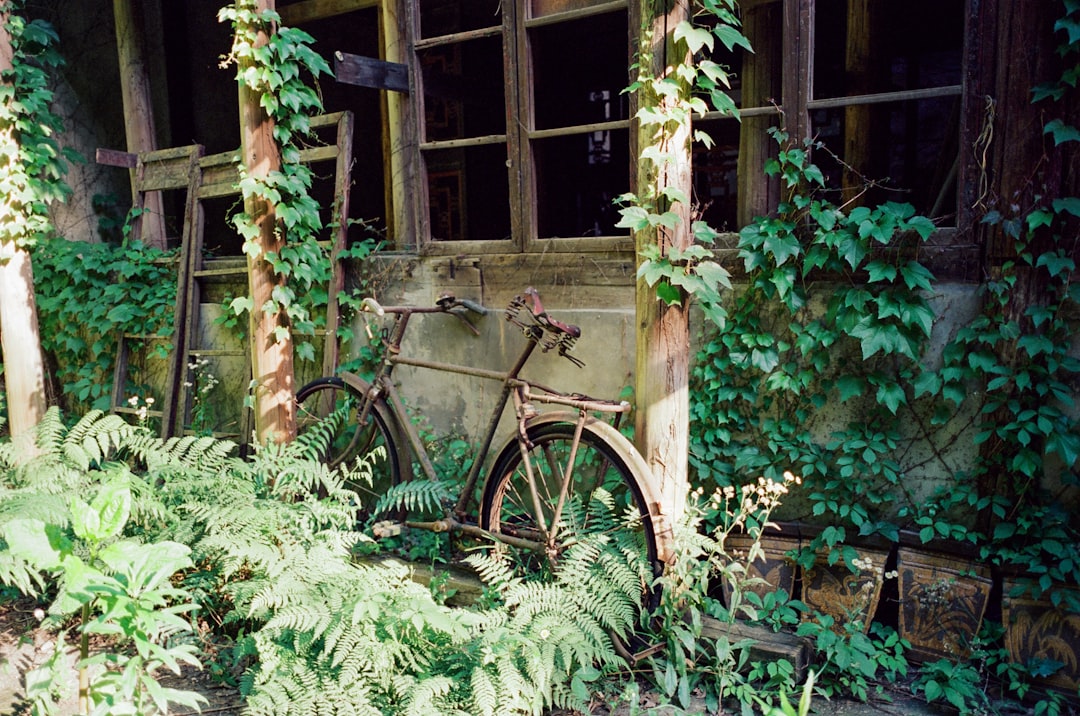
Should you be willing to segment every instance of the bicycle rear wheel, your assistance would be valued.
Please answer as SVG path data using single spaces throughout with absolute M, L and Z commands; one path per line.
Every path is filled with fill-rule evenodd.
M 544 544 L 542 550 L 532 552 L 511 547 L 526 570 L 552 571 L 573 546 L 589 542 L 624 558 L 626 564 L 636 572 L 642 609 L 651 612 L 659 603 L 659 589 L 654 586 L 654 579 L 663 569 L 656 525 L 650 506 L 655 504 L 640 465 L 635 464 L 629 442 L 609 425 L 598 421 L 586 424 L 574 453 L 574 424 L 565 420 L 542 420 L 528 427 L 528 458 L 536 488 L 535 505 L 521 450 L 516 440 L 510 442 L 497 457 L 486 482 L 481 504 L 481 526 L 492 533 Z M 566 470 L 572 467 L 572 479 L 565 494 L 561 489 Z
M 376 500 L 392 486 L 401 483 L 408 464 L 403 441 L 392 413 L 382 400 L 377 400 L 371 405 L 363 425 L 358 422 L 365 391 L 351 385 L 337 377 L 324 377 L 312 381 L 299 390 L 296 397 L 298 434 L 311 430 L 326 430 L 330 432 L 321 459 L 332 468 L 345 464 L 352 464 L 361 457 L 372 469 L 371 484 L 364 481 L 351 481 L 346 485 L 359 495 L 361 504 L 366 512 L 374 507 Z

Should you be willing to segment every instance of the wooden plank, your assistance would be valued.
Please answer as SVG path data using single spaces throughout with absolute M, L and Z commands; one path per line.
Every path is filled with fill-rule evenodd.
M 408 65 L 345 53 L 338 51 L 335 55 L 335 75 L 338 82 L 359 86 L 408 93 L 409 89 Z
M 290 26 L 297 26 L 303 23 L 324 19 L 355 11 L 369 8 L 378 7 L 380 0 L 306 0 L 279 8 L 278 10 L 283 25 Z
M 339 153 L 337 145 L 325 145 L 327 146 L 311 147 L 299 151 L 299 160 L 303 163 L 309 164 L 336 159 Z
M 419 39 L 414 42 L 415 49 L 418 50 L 445 45 L 454 44 L 462 42 L 494 36 L 501 35 L 503 31 L 502 25 L 493 25 L 493 26 L 460 32 L 431 38 Z
M 420 143 L 419 148 L 424 151 L 431 150 L 460 148 L 498 144 L 506 142 L 507 135 L 502 134 L 472 137 L 462 139 L 444 140 Z
M 525 21 L 525 27 L 530 28 L 552 23 L 570 21 L 601 14 L 625 10 L 628 6 L 626 0 L 533 0 L 531 17 Z
M 190 172 L 188 157 L 184 156 L 173 159 L 149 162 L 140 154 L 141 171 L 137 183 L 137 190 L 141 192 L 160 190 L 174 190 L 187 188 L 189 182 Z
M 801 683 L 805 678 L 807 669 L 810 665 L 813 651 L 811 643 L 808 639 L 784 632 L 774 632 L 770 629 L 741 622 L 727 623 L 708 616 L 703 616 L 702 636 L 709 639 L 726 638 L 732 643 L 749 639 L 754 642 L 750 647 L 750 661 L 755 662 L 774 662 L 785 659 L 795 667 L 794 682 Z
M 109 166 L 132 169 L 137 165 L 138 158 L 137 154 L 116 150 L 96 148 L 95 159 L 96 163 Z

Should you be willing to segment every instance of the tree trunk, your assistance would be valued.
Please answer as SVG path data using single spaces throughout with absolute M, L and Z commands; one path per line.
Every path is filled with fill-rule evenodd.
M 143 18 L 142 0 L 113 0 L 127 147 L 129 153 L 149 152 L 157 148 L 151 89 L 147 68 L 145 46 L 145 25 Z M 140 200 L 136 188 L 134 168 L 131 173 L 133 205 L 141 205 L 142 213 L 132 219 L 131 235 L 149 246 L 165 249 L 167 242 L 161 191 L 146 192 Z
M 3 361 L 10 433 L 20 454 L 27 455 L 33 451 L 33 429 L 43 418 L 46 408 L 44 371 L 36 309 L 31 261 L 28 251 L 16 245 L 24 220 L 24 207 L 15 194 L 0 197 L 0 353 Z M 19 149 L 15 127 L 0 125 L 0 157 L 9 170 L 19 161 Z M 12 70 L 13 54 L 10 36 L 7 31 L 8 13 L 0 10 L 0 74 Z M 5 94 L 5 102 L 17 100 Z
M 689 356 L 690 352 L 689 297 L 684 296 L 681 305 L 667 305 L 658 299 L 655 290 L 639 279 L 636 293 L 637 335 L 635 392 L 638 409 L 635 429 L 638 448 L 651 468 L 666 513 L 677 520 L 684 511 L 688 489 Z M 689 126 L 662 136 L 646 136 L 635 123 L 632 144 L 634 156 L 638 157 L 632 188 L 639 197 L 654 197 L 661 203 L 660 192 L 669 186 L 679 189 L 688 197 L 692 195 L 690 140 Z M 671 75 L 675 65 L 689 61 L 686 44 L 674 44 L 673 32 L 678 23 L 689 18 L 688 0 L 635 0 L 640 18 L 631 18 L 631 27 L 642 27 L 638 46 L 650 56 L 649 72 L 657 78 Z M 679 202 L 670 206 L 658 205 L 657 212 L 675 211 L 681 219 L 672 230 L 664 227 L 637 232 L 635 240 L 640 256 L 642 247 L 657 243 L 665 253 L 672 248 L 687 248 L 692 240 L 689 205 Z M 659 143 L 664 151 L 673 150 L 678 159 L 661 167 L 641 159 L 643 150 Z M 667 101 L 644 89 L 637 98 L 639 106 L 660 106 Z
M 248 251 L 249 293 L 253 303 L 250 313 L 249 334 L 252 363 L 256 435 L 258 443 L 291 441 L 296 435 L 293 348 L 288 316 L 282 311 L 267 313 L 262 308 L 271 300 L 274 287 L 285 285 L 285 277 L 277 274 L 265 257 L 268 252 L 280 252 L 284 245 L 284 238 L 278 230 L 274 204 L 260 197 L 251 197 L 245 200 L 245 212 L 252 217 L 259 229 L 258 254 Z M 242 139 L 241 143 L 242 159 L 250 176 L 262 179 L 281 167 L 280 151 L 273 137 L 273 121 L 259 104 L 259 97 L 241 82 L 239 100 Z M 274 10 L 274 0 L 256 0 L 256 11 Z M 268 33 L 261 32 L 255 46 L 265 45 L 269 39 Z

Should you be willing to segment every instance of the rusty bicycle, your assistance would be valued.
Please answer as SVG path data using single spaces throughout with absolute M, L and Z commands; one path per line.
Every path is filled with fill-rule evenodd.
M 350 372 L 314 380 L 297 391 L 299 426 L 323 422 L 334 410 L 345 413 L 324 457 L 331 466 L 365 455 L 374 472 L 371 485 L 354 488 L 374 495 L 414 478 L 414 463 L 428 480 L 440 480 L 425 445 L 407 411 L 394 378 L 394 367 L 402 365 L 475 377 L 503 384 L 485 431 L 474 449 L 472 463 L 454 506 L 426 520 L 400 515 L 404 527 L 456 532 L 496 541 L 553 564 L 564 550 L 587 534 L 607 533 L 636 542 L 652 575 L 643 575 L 643 595 L 653 600 L 652 576 L 658 575 L 671 553 L 671 532 L 649 479 L 650 470 L 631 442 L 618 431 L 618 422 L 632 407 L 625 401 L 598 399 L 533 383 L 523 377 L 523 369 L 535 349 L 554 351 L 580 367 L 583 363 L 569 353 L 581 334 L 580 328 L 560 321 L 545 312 L 538 293 L 531 287 L 510 302 L 504 317 L 523 332 L 524 342 L 516 361 L 505 372 L 404 356 L 401 347 L 413 315 L 442 314 L 455 317 L 475 335 L 481 334 L 469 317 L 486 315 L 489 310 L 474 302 L 445 295 L 433 306 L 382 306 L 371 297 L 362 301 L 363 310 L 391 323 L 383 332 L 383 354 L 371 383 Z M 487 461 L 500 422 L 511 399 L 516 426 L 513 436 Z M 491 465 L 478 492 L 484 465 Z

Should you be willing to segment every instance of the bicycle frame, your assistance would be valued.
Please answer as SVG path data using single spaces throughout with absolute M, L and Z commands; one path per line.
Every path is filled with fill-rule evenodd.
M 520 374 L 538 344 L 539 335 L 526 329 L 525 344 L 512 367 L 503 372 L 458 364 L 424 360 L 401 355 L 401 345 L 413 314 L 447 313 L 458 317 L 477 336 L 480 332 L 462 315 L 443 306 L 431 307 L 400 306 L 378 307 L 378 313 L 394 313 L 394 323 L 388 335 L 384 358 L 360 408 L 359 420 L 363 422 L 376 400 L 383 397 L 404 433 L 410 448 L 428 479 L 439 479 L 418 432 L 409 419 L 403 400 L 392 379 L 394 367 L 401 365 L 480 378 L 502 383 L 502 390 L 497 400 L 461 492 L 451 512 L 435 522 L 406 522 L 407 526 L 438 531 L 459 530 L 466 533 L 495 539 L 524 548 L 542 550 L 556 535 L 543 534 L 544 543 L 501 534 L 489 533 L 467 519 L 481 473 L 509 400 L 513 396 L 517 423 L 516 438 L 523 455 L 535 509 L 540 512 L 535 484 L 533 479 L 526 428 L 530 421 L 542 416 L 547 419 L 557 416 L 575 425 L 575 439 L 571 450 L 576 451 L 582 431 L 592 412 L 610 413 L 615 416 L 614 425 L 631 408 L 630 403 L 606 401 L 565 393 L 521 379 Z M 562 478 L 559 500 L 552 524 L 555 529 L 573 477 L 572 466 Z M 532 406 L 533 402 L 563 406 L 569 410 L 541 413 Z M 343 373 L 342 378 L 356 387 L 363 384 L 359 377 Z

